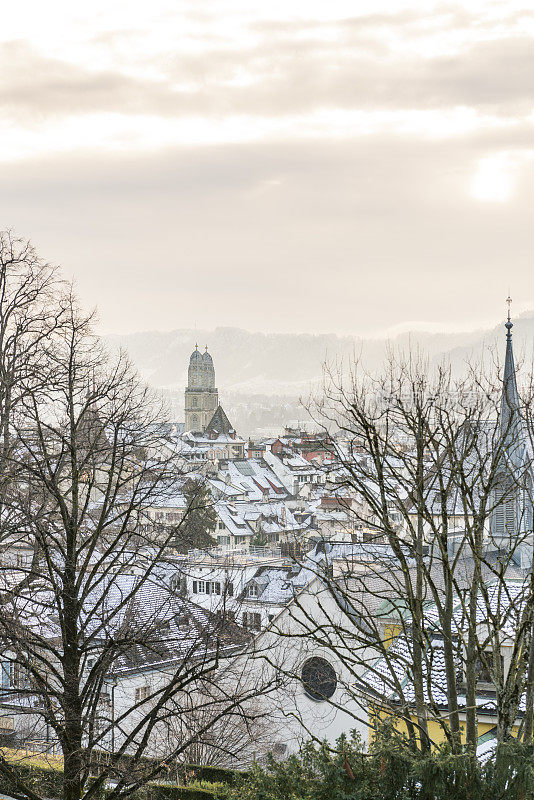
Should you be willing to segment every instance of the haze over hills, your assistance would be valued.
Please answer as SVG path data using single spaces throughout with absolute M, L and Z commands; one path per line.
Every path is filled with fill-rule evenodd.
M 213 357 L 221 400 L 234 419 L 236 427 L 245 435 L 251 435 L 265 428 L 279 427 L 290 420 L 305 419 L 306 413 L 299 404 L 299 398 L 317 390 L 325 361 L 349 363 L 356 354 L 368 370 L 378 370 L 390 346 L 403 349 L 416 348 L 427 354 L 432 364 L 447 358 L 456 371 L 460 371 L 467 360 L 502 351 L 504 346 L 504 327 L 501 323 L 490 329 L 468 332 L 447 333 L 407 332 L 390 339 L 368 339 L 330 334 L 277 334 L 255 333 L 236 328 L 220 327 L 212 331 L 185 329 L 163 332 L 150 331 L 124 335 L 109 335 L 105 338 L 111 347 L 122 347 L 127 351 L 143 377 L 153 386 L 162 388 L 171 398 L 177 419 L 183 419 L 183 391 L 187 382 L 187 371 L 190 355 L 196 343 L 202 350 L 206 344 Z M 530 311 L 518 317 L 514 325 L 516 356 L 531 359 L 534 337 L 534 312 Z

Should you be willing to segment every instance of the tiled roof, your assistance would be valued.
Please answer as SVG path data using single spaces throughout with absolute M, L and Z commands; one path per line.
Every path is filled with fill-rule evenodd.
M 139 575 L 92 575 L 91 583 L 95 587 L 86 595 L 80 621 L 80 635 L 97 648 L 106 640 L 125 641 L 112 668 L 114 672 L 144 668 L 185 659 L 208 656 L 217 652 L 232 652 L 245 644 L 251 636 L 236 624 L 226 621 L 175 592 L 168 585 L 168 576 L 159 573 L 144 581 Z M 36 590 L 33 586 L 31 592 L 20 594 L 12 600 L 19 616 L 28 627 L 28 632 L 55 641 L 61 636 L 53 594 L 45 589 Z M 131 640 L 137 640 L 138 644 L 130 645 Z
M 393 703 L 401 701 L 410 705 L 415 702 L 413 681 L 411 677 L 412 653 L 412 642 L 403 632 L 394 641 L 388 649 L 388 657 L 378 659 L 363 675 L 358 685 L 362 690 L 379 696 Z M 430 633 L 430 641 L 424 656 L 423 667 L 425 702 L 434 704 L 444 710 L 447 706 L 447 685 L 445 669 L 443 637 L 441 633 L 437 606 L 433 603 L 428 605 L 425 611 L 426 622 Z M 523 583 L 511 581 L 507 586 L 508 599 L 496 583 L 487 587 L 488 601 L 492 612 L 503 617 L 501 631 L 503 636 L 512 635 L 516 618 L 525 600 Z M 458 602 L 453 617 L 453 633 L 460 642 L 465 638 L 467 622 L 464 617 L 462 602 Z M 493 714 L 496 710 L 496 693 L 489 691 L 479 691 L 477 698 L 478 710 Z M 487 607 L 480 597 L 477 609 L 477 624 L 484 624 L 487 620 Z M 460 709 L 465 707 L 466 702 L 464 685 L 458 680 L 458 700 Z M 456 670 L 458 675 L 463 674 L 463 661 L 460 644 L 456 656 Z M 524 697 L 519 706 L 524 708 Z
M 223 434 L 227 435 L 234 429 L 229 420 L 221 405 L 219 404 L 205 430 L 205 433 L 215 432 L 219 434 Z

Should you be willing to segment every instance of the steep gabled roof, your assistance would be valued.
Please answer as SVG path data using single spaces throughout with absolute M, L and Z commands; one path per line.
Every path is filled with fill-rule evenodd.
M 228 435 L 234 429 L 229 420 L 221 405 L 219 404 L 206 428 L 204 433 L 208 433 L 212 432 L 220 434 L 224 434 Z

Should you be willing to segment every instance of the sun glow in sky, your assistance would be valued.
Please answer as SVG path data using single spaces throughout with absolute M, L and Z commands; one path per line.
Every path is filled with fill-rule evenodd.
M 485 202 L 508 202 L 513 195 L 515 180 L 515 169 L 507 153 L 501 153 L 494 156 L 483 158 L 479 163 L 472 185 L 472 194 L 475 199 Z
M 455 2 L 370 0 L 277 0 L 263 5 L 244 0 L 156 0 L 145 2 L 40 3 L 23 1 L 5 10 L 0 31 L 0 201 L 3 224 L 32 239 L 42 254 L 74 276 L 84 303 L 99 306 L 103 329 L 113 331 L 227 325 L 266 330 L 326 330 L 374 335 L 413 320 L 433 320 L 433 326 L 464 328 L 469 317 L 474 327 L 499 313 L 509 282 L 522 304 L 534 304 L 531 281 L 534 96 L 534 10 L 516 0 Z

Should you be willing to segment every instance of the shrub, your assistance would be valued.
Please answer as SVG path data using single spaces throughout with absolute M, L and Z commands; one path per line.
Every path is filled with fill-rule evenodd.
M 513 742 L 501 747 L 494 758 L 482 766 L 468 753 L 455 755 L 445 746 L 425 756 L 413 751 L 406 740 L 399 734 L 389 730 L 378 736 L 367 753 L 356 735 L 339 737 L 333 749 L 325 743 L 320 745 L 306 744 L 299 756 L 293 755 L 283 762 L 275 762 L 271 757 L 265 770 L 256 765 L 241 784 L 229 789 L 229 800 L 359 800 L 534 800 L 534 747 Z
M 29 764 L 20 763 L 9 765 L 13 772 L 28 788 L 32 788 L 38 793 L 50 798 L 61 798 L 63 791 L 63 771 L 51 768 L 39 767 Z M 6 775 L 0 774 L 0 793 L 7 794 L 17 791 L 15 783 Z
M 249 774 L 248 772 L 221 767 L 208 765 L 202 765 L 186 764 L 180 768 L 180 778 L 183 784 L 191 782 L 186 780 L 186 776 L 193 776 L 195 780 L 206 781 L 210 783 L 223 784 L 234 786 Z

